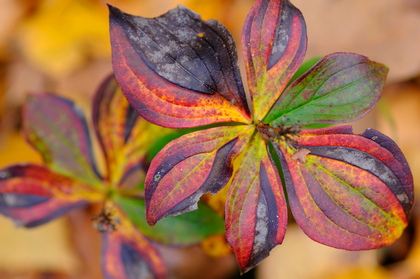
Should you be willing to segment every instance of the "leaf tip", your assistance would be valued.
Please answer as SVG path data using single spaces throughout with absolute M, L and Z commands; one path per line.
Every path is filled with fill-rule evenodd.
M 112 20 L 117 20 L 123 17 L 125 13 L 118 8 L 108 3 L 107 4 L 109 12 L 109 16 L 111 24 L 114 21 Z
M 159 219 L 154 216 L 155 215 L 151 213 L 148 207 L 146 207 L 146 219 L 147 223 L 151 226 L 155 225 Z

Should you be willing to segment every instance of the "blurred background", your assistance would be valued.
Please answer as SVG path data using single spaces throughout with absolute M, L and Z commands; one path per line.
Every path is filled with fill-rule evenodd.
M 40 158 L 25 142 L 20 133 L 21 106 L 29 92 L 53 92 L 73 99 L 89 114 L 91 97 L 102 79 L 112 71 L 108 30 L 108 13 L 105 1 L 99 0 L 0 0 L 0 168 L 17 162 L 40 162 Z M 390 69 L 389 78 L 382 99 L 371 113 L 361 120 L 354 123 L 356 132 L 362 132 L 367 128 L 375 128 L 388 135 L 397 142 L 410 163 L 416 186 L 420 179 L 420 0 L 318 0 L 314 1 L 294 0 L 294 4 L 302 11 L 307 22 L 309 43 L 307 59 L 339 51 L 353 52 L 365 55 L 373 60 L 386 64 Z M 374 251 L 348 252 L 319 245 L 304 235 L 296 225 L 290 223 L 283 245 L 276 247 L 268 258 L 246 278 L 326 279 L 353 278 L 394 278 L 399 279 L 420 278 L 420 207 L 415 205 L 410 224 L 402 238 L 390 247 Z M 101 278 L 99 258 L 100 252 L 100 242 L 99 235 L 86 218 L 87 210 L 75 212 L 39 228 L 28 230 L 14 227 L 12 222 L 0 215 L 0 278 L 84 278 L 91 279 Z M 214 18 L 220 21 L 230 30 L 239 46 L 242 24 L 254 0 L 108 0 L 107 2 L 129 13 L 150 17 L 155 17 L 178 5 L 184 5 L 200 13 L 204 19 Z M 232 278 L 236 273 L 235 263 L 232 257 L 217 259 L 199 253 L 197 246 L 181 251 L 186 255 L 195 254 L 194 260 L 179 257 L 175 250 L 166 249 L 165 253 L 180 270 L 197 270 L 203 274 L 203 270 L 223 270 L 218 273 L 212 273 L 214 278 Z M 199 278 L 179 272 L 181 278 Z

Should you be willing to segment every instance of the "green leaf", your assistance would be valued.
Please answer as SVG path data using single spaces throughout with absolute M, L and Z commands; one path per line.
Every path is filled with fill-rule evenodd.
M 323 58 L 321 57 L 314 57 L 302 63 L 300 67 L 289 81 L 288 86 L 305 73 L 309 70 L 317 63 Z
M 372 61 L 365 57 L 360 55 L 348 53 L 335 53 L 325 57 L 312 68 L 288 87 L 275 104 L 272 109 L 266 117 L 264 121 L 272 126 L 289 125 L 297 124 L 304 125 L 315 123 L 339 123 L 353 121 L 360 118 L 370 111 L 379 99 L 385 82 L 388 70 L 386 66 Z
M 169 245 L 188 245 L 195 244 L 212 235 L 224 233 L 224 222 L 222 217 L 209 207 L 202 203 L 200 203 L 197 210 L 180 215 L 166 218 L 153 226 L 149 226 L 145 218 L 145 203 L 143 199 L 139 199 L 119 197 L 115 200 L 128 217 L 137 227 L 142 233 L 148 236 L 157 242 Z

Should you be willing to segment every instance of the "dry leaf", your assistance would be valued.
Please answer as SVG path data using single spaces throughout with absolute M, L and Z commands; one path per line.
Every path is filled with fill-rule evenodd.
M 108 13 L 104 4 L 99 1 L 73 0 L 62 0 L 48 1 L 44 0 L 33 15 L 25 20 L 21 27 L 19 37 L 19 46 L 29 61 L 37 67 L 51 76 L 56 77 L 60 77 L 71 73 L 81 66 L 90 57 L 99 58 L 110 57 L 110 51 L 108 29 Z

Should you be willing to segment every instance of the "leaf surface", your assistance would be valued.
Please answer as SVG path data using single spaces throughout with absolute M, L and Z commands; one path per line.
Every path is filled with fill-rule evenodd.
M 292 125 L 296 123 L 303 125 L 315 123 L 340 123 L 353 121 L 360 118 L 370 111 L 379 99 L 381 95 L 385 82 L 388 70 L 387 66 L 371 61 L 365 57 L 360 55 L 349 53 L 334 53 L 325 57 L 320 61 L 311 69 L 299 78 L 286 89 L 267 116 L 265 122 L 269 123 L 273 126 L 277 126 L 281 124 Z
M 90 187 L 77 181 L 52 172 L 43 166 L 29 164 L 27 165 L 17 165 L 6 168 L 0 171 L 0 213 L 14 220 L 16 225 L 28 227 L 34 227 L 45 223 L 55 218 L 63 215 L 75 208 L 85 206 L 92 201 L 96 201 L 100 199 L 100 195 L 92 190 Z
M 243 273 L 254 267 L 269 255 L 270 250 L 282 242 L 285 234 L 287 223 L 287 207 L 280 178 L 275 164 L 269 154 L 266 144 L 262 139 L 260 134 L 256 134 L 255 138 L 234 162 L 234 171 L 232 180 L 229 186 L 229 190 L 226 202 L 226 236 L 235 253 L 242 273 Z
M 119 226 L 117 231 L 106 233 L 102 233 L 102 269 L 105 279 L 113 279 L 117 278 L 122 279 L 153 278 L 160 279 L 167 278 L 167 273 L 166 268 L 157 250 L 148 239 L 132 228 L 126 227 L 131 225 L 125 225 L 123 226 Z
M 254 131 L 254 126 L 240 125 L 214 128 L 188 134 L 171 142 L 162 149 L 154 159 L 151 164 L 146 177 L 145 188 L 146 211 L 149 224 L 154 224 L 164 217 L 176 215 L 196 209 L 199 198 L 205 193 L 209 192 L 214 194 L 227 184 L 232 174 L 231 159 L 239 153 L 250 138 Z
M 309 237 L 320 243 L 334 247 L 349 250 L 362 250 L 379 248 L 389 245 L 399 237 L 407 224 L 407 220 L 413 204 L 413 182 L 410 170 L 406 161 L 400 150 L 392 140 L 380 133 L 371 129 L 360 135 L 353 134 L 349 126 L 304 131 L 297 140 L 297 150 L 294 154 L 290 148 L 275 146 L 276 152 L 279 156 L 282 164 L 291 210 L 298 224 Z M 300 149 L 302 154 L 297 155 Z
M 204 21 L 195 13 L 184 7 L 180 6 L 157 18 L 145 18 L 126 14 L 114 7 L 109 6 L 110 12 L 111 36 L 111 43 L 113 51 L 113 66 L 116 77 L 129 102 L 142 117 L 155 124 L 171 128 L 186 128 L 221 122 L 250 122 L 250 115 L 237 63 L 236 47 L 230 34 L 222 24 L 214 20 Z
M 93 122 L 96 134 L 106 158 L 106 165 L 108 169 L 108 178 L 112 185 L 124 186 L 126 188 L 131 188 L 137 185 L 142 176 L 144 180 L 143 161 L 148 149 L 157 138 L 167 134 L 170 130 L 151 124 L 140 117 L 131 107 L 122 93 L 114 76 L 110 75 L 100 86 L 95 96 L 93 103 Z M 136 175 L 138 179 L 130 181 L 130 177 Z
M 25 104 L 23 115 L 24 131 L 25 135 L 30 143 L 42 154 L 45 164 L 53 170 L 65 175 L 73 177 L 95 186 L 100 187 L 101 181 L 94 161 L 91 142 L 85 117 L 80 108 L 68 100 L 52 94 L 39 94 L 30 96 Z
M 255 119 L 262 120 L 271 107 L 280 95 L 302 62 L 306 52 L 307 39 L 306 36 L 306 26 L 301 12 L 296 8 L 287 0 L 260 0 L 255 3 L 247 17 L 242 33 L 243 57 L 244 55 L 249 88 L 253 102 Z
M 170 245 L 189 245 L 196 244 L 208 237 L 217 234 L 224 234 L 224 223 L 223 218 L 210 208 L 204 204 L 199 204 L 198 209 L 195 211 L 190 212 L 177 216 L 170 217 L 162 220 L 153 226 L 149 226 L 145 218 L 145 203 L 143 199 L 121 198 L 116 201 L 118 203 L 125 213 L 141 232 L 159 243 Z

